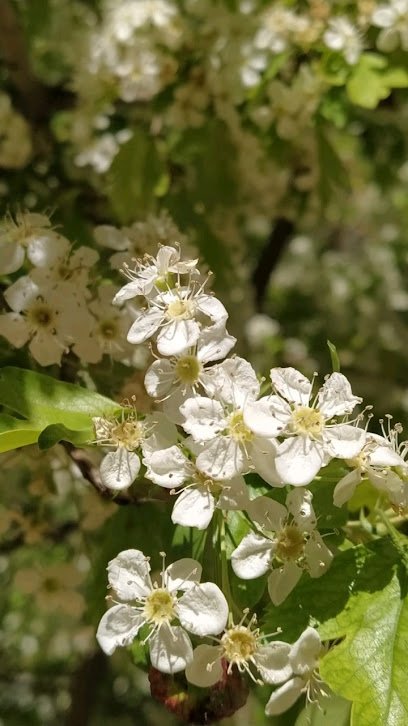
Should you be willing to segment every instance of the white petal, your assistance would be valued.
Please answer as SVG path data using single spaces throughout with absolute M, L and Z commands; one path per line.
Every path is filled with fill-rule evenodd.
M 258 651 L 254 656 L 254 660 L 259 671 L 263 681 L 267 683 L 276 685 L 285 681 L 292 675 L 292 669 L 289 663 L 289 654 L 291 647 L 289 644 L 281 641 L 274 641 L 265 646 L 261 646 Z
M 29 276 L 22 276 L 4 292 L 4 298 L 12 310 L 16 312 L 20 312 L 25 309 L 31 300 L 41 294 L 41 289 L 33 281 Z
M 42 367 L 54 364 L 60 364 L 62 355 L 65 349 L 60 340 L 54 335 L 48 332 L 41 333 L 36 333 L 29 344 L 29 351 Z
M 178 262 L 180 258 L 180 254 L 179 250 L 169 246 L 164 246 L 159 249 L 156 259 L 156 265 L 159 276 L 165 277 L 168 273 L 170 267 L 174 265 Z
M 193 472 L 194 468 L 185 455 L 180 450 L 178 446 L 173 446 L 162 450 L 154 451 L 143 463 L 147 465 L 146 477 L 160 486 L 172 489 L 181 486 Z
M 4 336 L 11 344 L 17 348 L 22 347 L 28 340 L 30 333 L 30 327 L 23 317 L 19 313 L 11 312 L 0 315 L 0 335 Z
M 213 516 L 215 505 L 214 498 L 206 485 L 201 487 L 188 488 L 179 495 L 173 509 L 171 517 L 173 523 L 188 527 L 195 527 L 202 530 L 207 528 Z
M 322 444 L 314 441 L 305 436 L 296 436 L 285 440 L 279 447 L 275 461 L 276 471 L 278 476 L 284 483 L 296 486 L 303 486 L 309 484 L 314 478 L 319 471 L 321 467 L 327 463 L 327 456 L 323 448 Z
M 275 545 L 272 541 L 254 533 L 250 533 L 244 537 L 239 545 L 233 552 L 231 556 L 231 566 L 236 575 L 242 579 L 252 579 L 261 576 L 267 572 L 274 555 Z
M 250 459 L 257 473 L 270 485 L 276 487 L 281 487 L 285 486 L 285 482 L 283 482 L 277 474 L 275 462 L 276 454 L 278 448 L 276 440 L 259 437 L 254 437 L 251 443 L 250 450 Z
M 125 605 L 116 605 L 108 610 L 103 616 L 99 624 L 96 636 L 100 646 L 107 655 L 111 655 L 118 646 L 125 646 L 131 644 L 145 621 L 143 617 L 132 607 Z
M 197 560 L 190 558 L 184 558 L 175 562 L 166 568 L 164 575 L 165 586 L 171 591 L 184 590 L 188 590 L 200 581 L 202 572 L 202 566 Z
M 147 430 L 151 430 L 152 434 L 142 441 L 142 450 L 145 458 L 144 463 L 148 460 L 151 454 L 155 451 L 168 448 L 176 444 L 178 437 L 177 427 L 161 412 L 155 412 L 154 414 L 150 414 L 145 417 L 144 423 Z
M 292 515 L 301 532 L 310 532 L 316 527 L 317 519 L 312 504 L 313 495 L 309 490 L 301 488 L 295 488 L 287 495 L 286 502 L 286 506 Z
M 200 335 L 200 325 L 194 320 L 175 320 L 162 328 L 158 335 L 157 342 L 157 347 L 160 354 L 166 356 L 176 355 L 188 348 L 195 345 Z
M 324 437 L 326 442 L 328 442 L 330 447 L 330 454 L 335 457 L 345 459 L 352 459 L 360 453 L 366 441 L 366 434 L 365 430 L 359 428 L 348 424 L 339 424 L 325 429 Z
M 335 372 L 330 375 L 321 388 L 318 395 L 318 407 L 324 416 L 329 419 L 336 415 L 350 413 L 358 403 L 361 403 L 362 399 L 353 395 L 350 384 L 346 377 L 340 373 Z
M 268 396 L 245 406 L 243 413 L 245 425 L 254 433 L 261 437 L 272 438 L 281 435 L 291 417 L 291 410 L 287 403 L 278 396 Z
M 249 499 L 248 490 L 244 479 L 242 476 L 238 476 L 231 479 L 230 481 L 223 483 L 222 491 L 217 502 L 217 508 L 224 510 L 246 509 L 249 503 Z
M 0 246 L 0 273 L 5 275 L 10 274 L 18 270 L 22 265 L 24 261 L 25 253 L 23 246 L 14 242 L 10 242 Z
M 286 598 L 294 588 L 302 575 L 302 569 L 292 562 L 287 562 L 283 567 L 273 570 L 268 579 L 268 590 L 270 598 L 275 606 L 279 606 Z
M 163 311 L 153 308 L 143 312 L 138 316 L 129 330 L 127 338 L 128 342 L 136 344 L 142 343 L 152 337 L 159 327 L 163 319 Z
M 144 383 L 148 394 L 152 397 L 156 399 L 162 398 L 168 394 L 172 387 L 175 375 L 174 365 L 168 359 L 158 359 L 148 369 L 145 376 Z
M 245 456 L 238 443 L 228 436 L 220 436 L 215 438 L 210 442 L 205 445 L 202 451 L 197 458 L 196 463 L 197 467 L 213 479 L 218 480 L 230 479 L 241 473 L 247 467 L 247 461 Z
M 140 460 L 137 454 L 127 451 L 124 447 L 119 447 L 116 451 L 107 453 L 100 465 L 100 472 L 102 483 L 107 487 L 113 490 L 121 490 L 130 486 L 135 479 L 140 469 Z
M 182 627 L 165 625 L 160 628 L 156 634 L 152 636 L 149 643 L 151 665 L 162 673 L 176 673 L 182 671 L 193 658 L 193 650 L 190 638 Z
M 396 18 L 395 12 L 391 7 L 385 6 L 380 5 L 373 11 L 371 20 L 374 25 L 380 27 L 386 28 L 391 27 L 394 23 Z
M 214 646 L 203 644 L 194 649 L 193 659 L 186 668 L 185 674 L 188 681 L 194 685 L 204 688 L 212 686 L 220 680 L 223 674 L 223 669 L 221 664 L 221 660 L 224 649 L 220 646 Z
M 272 384 L 278 393 L 291 403 L 296 403 L 302 405 L 307 405 L 309 401 L 312 389 L 312 385 L 309 380 L 298 371 L 291 366 L 286 368 L 273 368 L 270 373 Z
M 61 263 L 71 248 L 71 243 L 64 237 L 57 235 L 50 235 L 48 232 L 47 235 L 37 237 L 28 244 L 27 251 L 27 255 L 34 266 L 52 268 Z
M 120 251 L 126 250 L 129 245 L 129 241 L 120 229 L 119 230 L 112 226 L 106 225 L 102 225 L 95 227 L 93 235 L 97 243 L 104 247 Z
M 293 670 L 298 675 L 307 675 L 317 667 L 319 660 L 319 656 L 322 649 L 322 646 L 319 634 L 313 627 L 309 626 L 305 630 L 294 644 L 292 645 L 289 660 Z
M 311 533 L 310 538 L 304 548 L 304 553 L 310 577 L 317 578 L 323 575 L 329 567 L 333 558 L 333 554 L 326 546 L 320 534 L 317 531 Z
M 282 529 L 283 525 L 287 518 L 288 514 L 286 507 L 271 498 L 263 496 L 258 496 L 249 503 L 247 511 L 250 517 L 256 522 L 269 531 L 278 532 Z
M 286 711 L 294 704 L 301 694 L 305 684 L 301 678 L 296 677 L 288 681 L 273 692 L 265 708 L 266 715 L 278 715 Z
M 163 401 L 162 408 L 164 414 L 174 423 L 182 426 L 185 420 L 184 417 L 180 411 L 181 406 L 189 399 L 195 395 L 194 387 L 182 384 L 172 390 L 171 394 Z
M 176 606 L 176 611 L 181 623 L 189 632 L 202 637 L 208 635 L 216 635 L 222 631 L 226 625 L 228 617 L 228 604 L 221 590 L 213 583 L 208 582 L 190 588 L 180 599 Z
M 236 338 L 228 334 L 225 327 L 225 323 L 222 321 L 202 330 L 197 345 L 197 359 L 203 363 L 222 359 L 227 355 L 234 346 L 236 342 Z
M 371 434 L 367 434 L 367 443 L 373 441 L 376 445 L 373 451 L 370 451 L 369 458 L 371 466 L 404 466 L 404 461 L 400 455 L 393 449 L 389 441 L 382 436 L 370 433 Z
M 359 469 L 354 469 L 347 474 L 336 484 L 333 494 L 333 504 L 338 507 L 340 507 L 352 497 L 355 491 L 356 487 L 361 482 L 361 474 Z
M 138 280 L 133 280 L 125 285 L 117 292 L 112 301 L 112 304 L 117 305 L 121 305 L 126 301 L 140 295 L 144 295 L 146 291 L 146 281 L 137 279 Z
M 128 549 L 120 553 L 117 557 L 110 561 L 107 568 L 109 583 L 121 599 L 127 601 L 138 600 L 149 595 L 152 589 L 149 576 L 150 566 L 148 560 L 140 550 Z
M 210 295 L 202 294 L 197 298 L 196 303 L 197 308 L 215 322 L 226 321 L 228 317 L 228 313 L 222 303 L 215 297 Z
M 255 400 L 259 393 L 260 385 L 255 372 L 249 362 L 242 358 L 234 356 L 234 357 L 226 360 L 210 369 L 206 373 L 206 389 L 213 395 L 219 396 L 222 400 L 232 404 L 236 407 L 241 407 L 248 401 Z M 211 377 L 213 381 L 212 388 L 210 383 Z
M 186 420 L 183 426 L 187 433 L 191 434 L 196 441 L 206 441 L 211 440 L 214 436 L 225 428 L 227 422 L 224 413 L 222 405 L 217 401 L 204 397 L 197 396 L 197 397 L 189 399 L 180 407 L 180 411 Z

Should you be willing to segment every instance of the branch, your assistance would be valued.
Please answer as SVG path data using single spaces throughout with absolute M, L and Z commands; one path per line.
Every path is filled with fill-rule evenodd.
M 258 311 L 262 311 L 265 294 L 270 277 L 279 260 L 280 257 L 294 231 L 294 226 L 292 222 L 285 218 L 278 218 L 273 229 L 266 245 L 262 251 L 259 260 L 252 277 L 253 284 L 255 288 L 255 295 L 256 307 Z

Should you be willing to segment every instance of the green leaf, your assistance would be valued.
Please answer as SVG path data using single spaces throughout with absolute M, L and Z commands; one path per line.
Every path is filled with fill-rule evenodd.
M 41 431 L 41 427 L 39 427 L 37 423 L 26 420 L 17 419 L 7 414 L 2 413 L 0 416 L 0 454 L 26 445 L 28 445 L 36 442 Z
M 327 340 L 327 343 L 330 353 L 333 372 L 340 372 L 340 363 L 336 347 L 331 341 Z
M 320 578 L 312 579 L 306 572 L 293 591 L 279 607 L 269 605 L 264 618 L 264 632 L 274 632 L 279 626 L 283 628 L 282 638 L 293 643 L 309 624 L 316 626 L 324 639 L 333 639 L 345 634 L 338 626 L 344 612 L 344 618 L 352 610 L 354 601 L 359 598 L 361 593 L 372 594 L 388 585 L 392 577 L 392 567 L 399 561 L 398 554 L 387 536 L 366 546 L 360 545 L 339 553 L 335 557 L 329 570 Z
M 294 726 L 349 726 L 350 720 L 350 710 L 351 706 L 350 702 L 342 698 L 335 694 L 331 694 L 329 698 L 322 698 L 317 702 L 308 703 L 297 718 Z
M 0 370 L 0 404 L 17 413 L 27 418 L 41 430 L 53 423 L 63 424 L 69 429 L 80 431 L 90 427 L 92 417 L 112 414 L 120 410 L 119 404 L 96 393 L 75 385 L 58 381 L 48 376 L 23 369 L 11 367 L 6 367 Z
M 78 446 L 82 446 L 88 444 L 94 437 L 94 430 L 91 425 L 81 430 L 75 430 L 69 429 L 62 424 L 51 424 L 42 431 L 38 438 L 38 443 L 40 450 L 46 450 L 52 447 L 61 441 L 66 441 Z
M 230 568 L 229 573 L 229 581 L 232 595 L 234 602 L 242 609 L 247 608 L 251 609 L 257 604 L 264 594 L 267 582 L 267 575 L 248 580 L 243 580 L 236 576 L 234 572 Z
M 378 103 L 389 96 L 393 88 L 403 88 L 408 87 L 408 73 L 403 67 L 388 67 L 388 61 L 384 56 L 374 53 L 365 53 L 360 56 L 358 64 L 354 67 L 353 72 L 346 85 L 347 95 L 352 102 L 365 108 L 373 109 L 377 107 Z
M 351 717 L 351 726 L 406 726 L 408 719 L 407 659 L 408 645 L 408 600 L 406 596 L 406 573 L 397 572 L 394 567 L 392 579 L 383 589 L 373 592 L 361 592 L 355 597 L 347 610 L 342 612 L 337 618 L 336 637 L 346 637 L 342 643 L 326 655 L 321 664 L 320 671 L 324 679 L 334 691 L 353 702 Z

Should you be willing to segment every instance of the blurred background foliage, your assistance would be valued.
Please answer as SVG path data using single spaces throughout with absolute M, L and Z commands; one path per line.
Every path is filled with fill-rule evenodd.
M 406 426 L 408 399 L 406 376 L 408 360 L 408 71 L 408 13 L 387 30 L 376 21 L 377 2 L 227 0 L 0 0 L 0 215 L 30 211 L 50 214 L 54 226 L 77 246 L 92 246 L 101 254 L 100 280 L 121 283 L 120 273 L 110 265 L 108 250 L 98 244 L 95 227 L 110 224 L 130 236 L 134 252 L 153 252 L 159 242 L 179 240 L 197 253 L 214 274 L 213 287 L 230 312 L 229 330 L 239 338 L 238 347 L 265 376 L 272 365 L 293 365 L 307 375 L 319 370 L 321 377 L 331 370 L 327 338 L 336 344 L 343 372 L 350 378 L 354 390 L 381 415 L 391 413 Z M 151 697 L 145 672 L 130 665 L 124 652 L 108 660 L 96 646 L 94 631 L 104 608 L 107 561 L 125 547 L 143 547 L 147 522 L 154 520 L 158 548 L 182 554 L 191 534 L 178 528 L 174 536 L 167 500 L 149 503 L 149 490 L 142 491 L 143 509 L 122 507 L 98 497 L 62 446 L 45 453 L 31 447 L 3 455 L 0 518 L 0 645 L 0 726 L 84 726 L 179 723 Z M 45 371 L 64 380 L 79 382 L 119 400 L 136 392 L 141 411 L 150 406 L 140 387 L 149 354 L 147 348 L 134 369 L 105 355 L 99 364 L 85 364 L 71 352 Z M 262 688 L 227 724 L 264 724 Z M 25 349 L 16 350 L 0 337 L 1 363 L 42 370 Z M 334 699 L 328 713 L 309 713 L 311 725 L 348 723 L 348 704 Z M 303 726 L 306 717 L 300 706 L 269 724 Z M 3 292 L 17 276 L 1 276 Z

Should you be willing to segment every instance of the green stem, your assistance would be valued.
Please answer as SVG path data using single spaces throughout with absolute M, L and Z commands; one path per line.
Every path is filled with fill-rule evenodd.
M 225 518 L 222 512 L 220 510 L 218 525 L 219 541 L 221 561 L 221 588 L 228 602 L 230 610 L 230 618 L 235 616 L 241 619 L 242 615 L 242 611 L 236 604 L 232 596 L 229 580 L 228 567 L 228 560 L 226 550 Z

